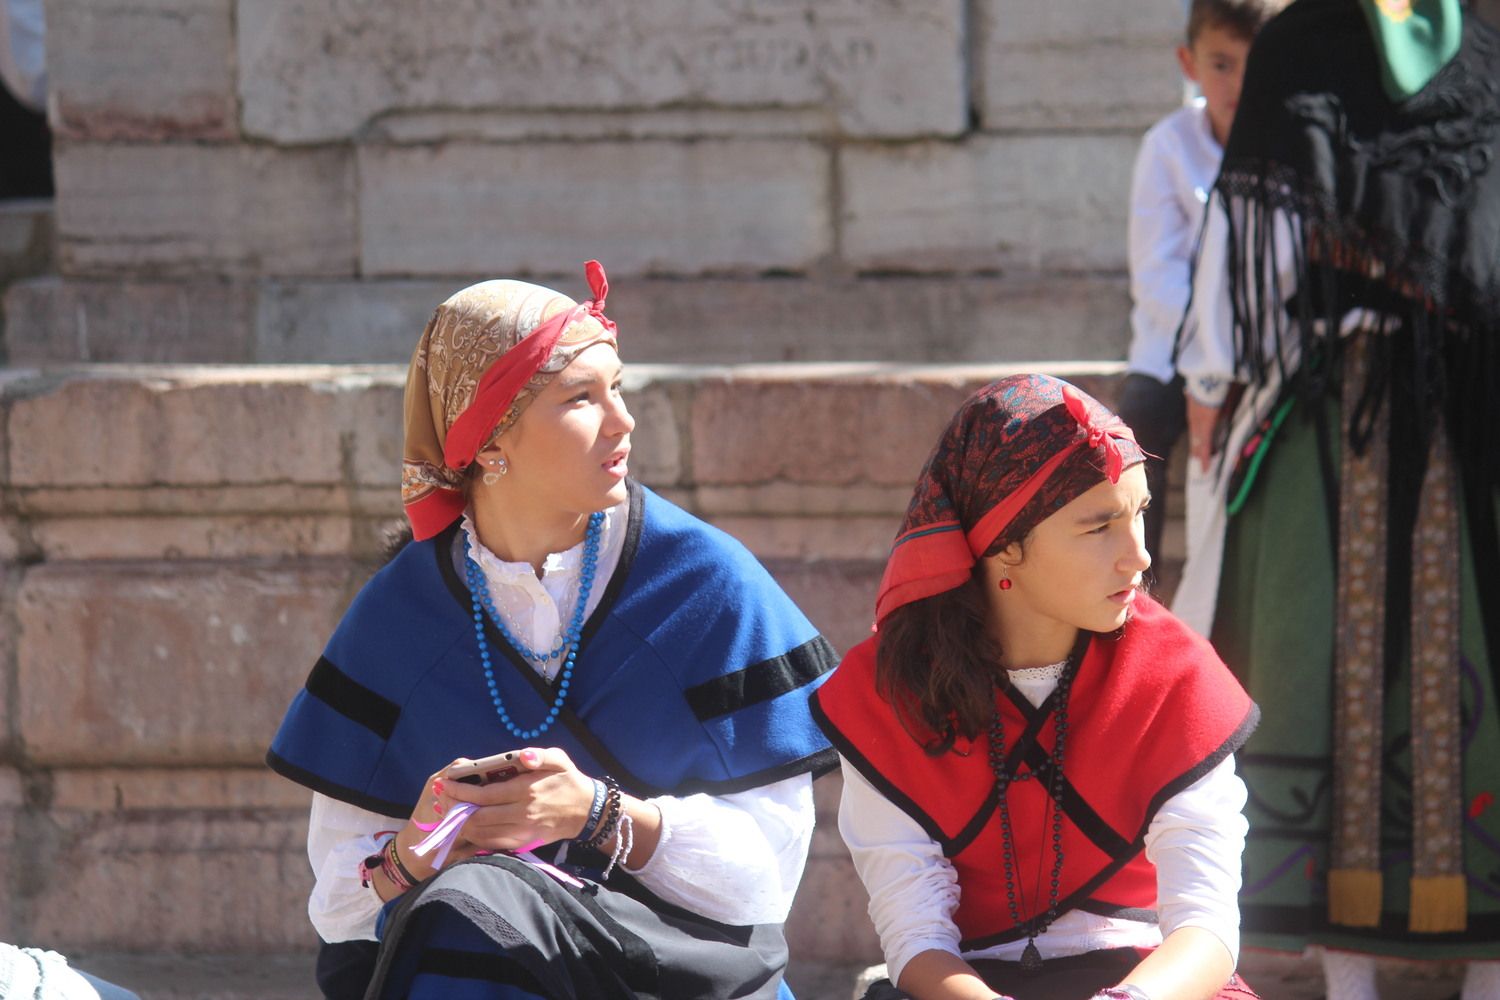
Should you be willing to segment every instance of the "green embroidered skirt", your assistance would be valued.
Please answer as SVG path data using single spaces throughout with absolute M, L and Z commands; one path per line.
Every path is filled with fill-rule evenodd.
M 1477 593 L 1466 523 L 1461 534 L 1461 602 L 1462 810 L 1450 820 L 1462 826 L 1468 917 L 1466 930 L 1423 935 L 1407 930 L 1412 845 L 1409 662 L 1405 654 L 1386 675 L 1383 718 L 1381 821 L 1382 912 L 1379 927 L 1357 928 L 1329 924 L 1326 879 L 1333 794 L 1332 731 L 1335 595 L 1334 553 L 1315 425 L 1309 406 L 1299 403 L 1279 430 L 1243 509 L 1230 520 L 1212 641 L 1263 710 L 1261 726 L 1238 757 L 1238 768 L 1249 788 L 1249 829 L 1241 901 L 1245 945 L 1295 951 L 1313 943 L 1372 954 L 1418 958 L 1500 958 L 1500 724 L 1491 664 L 1477 610 Z M 1339 469 L 1337 403 L 1327 404 L 1332 469 Z

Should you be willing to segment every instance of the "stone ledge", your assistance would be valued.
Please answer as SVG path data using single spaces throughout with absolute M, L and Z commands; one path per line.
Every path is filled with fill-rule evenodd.
M 610 312 L 620 325 L 626 361 L 660 363 L 814 362 L 867 359 L 909 363 L 978 362 L 1019 357 L 1055 362 L 1124 357 L 1129 301 L 1123 274 L 1055 275 L 1008 273 L 1002 276 L 896 275 L 723 278 L 618 278 L 611 292 Z M 454 275 L 424 279 L 277 280 L 41 278 L 15 283 L 5 295 L 5 349 L 13 365 L 65 364 L 71 362 L 148 363 L 405 363 L 433 307 L 476 277 Z M 574 294 L 585 294 L 578 271 L 535 279 Z

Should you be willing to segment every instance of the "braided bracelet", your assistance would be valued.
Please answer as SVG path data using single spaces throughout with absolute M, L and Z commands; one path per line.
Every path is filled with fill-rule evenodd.
M 393 837 L 387 844 L 381 855 L 381 870 L 391 882 L 404 892 L 414 888 L 421 880 L 411 873 L 399 858 L 397 846 L 397 838 Z
M 619 822 L 619 834 L 609 862 L 603 872 L 603 880 L 607 881 L 616 866 L 627 859 L 633 847 L 633 819 L 627 814 L 622 813 Z

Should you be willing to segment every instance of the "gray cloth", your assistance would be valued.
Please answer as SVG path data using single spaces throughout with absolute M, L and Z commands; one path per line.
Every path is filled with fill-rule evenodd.
M 725 997 L 764 1000 L 778 998 L 788 955 L 781 925 L 738 927 L 720 924 L 665 903 L 617 871 L 606 886 L 590 881 L 582 888 L 564 885 L 529 864 L 505 855 L 493 855 L 450 866 L 404 898 L 383 924 L 379 964 L 366 998 L 445 996 L 443 977 L 489 982 L 496 997 L 690 1000 Z

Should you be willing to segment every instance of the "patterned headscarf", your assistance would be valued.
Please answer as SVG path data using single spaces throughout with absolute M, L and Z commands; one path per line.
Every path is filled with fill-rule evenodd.
M 959 408 L 922 471 L 881 582 L 876 607 L 877 625 L 899 606 L 958 587 L 968 580 L 977 561 L 1025 538 L 1037 524 L 1102 481 L 1117 482 L 1124 469 L 1145 460 L 1130 428 L 1100 403 L 1066 382 L 1042 374 L 1005 377 L 978 391 Z
M 405 390 L 402 501 L 417 540 L 434 536 L 456 520 L 465 508 L 465 472 L 479 452 L 513 424 L 533 398 L 584 349 L 601 342 L 616 345 L 616 326 L 603 312 L 608 292 L 606 273 L 597 261 L 588 261 L 585 269 L 594 298 L 582 305 L 549 288 L 513 280 L 489 280 L 456 292 L 434 311 L 413 354 Z

